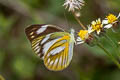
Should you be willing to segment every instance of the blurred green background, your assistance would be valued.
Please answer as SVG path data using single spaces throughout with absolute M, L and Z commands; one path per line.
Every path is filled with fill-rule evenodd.
M 63 6 L 64 0 L 0 0 L 0 75 L 1 75 L 7 80 L 120 80 L 120 71 L 114 63 L 105 55 L 103 51 L 96 47 L 90 47 L 86 45 L 81 45 L 75 46 L 73 59 L 69 67 L 62 71 L 56 72 L 50 71 L 45 68 L 43 61 L 38 58 L 33 52 L 31 48 L 30 44 L 25 35 L 24 30 L 26 27 L 32 24 L 52 24 L 60 26 L 66 30 L 72 27 L 73 28 L 77 31 L 79 31 L 80 27 L 74 18 L 71 13 L 69 13 L 65 10 Z M 100 18 L 104 19 L 105 16 L 109 13 L 113 13 L 117 15 L 120 11 L 120 0 L 85 0 L 85 5 L 81 10 L 81 15 L 80 20 L 86 25 L 90 24 L 91 22 L 92 21 L 100 17 Z M 113 33 L 110 29 L 108 33 L 113 39 L 120 40 L 120 30 L 117 30 L 117 33 Z M 109 50 L 113 50 L 112 47 L 108 46 L 105 41 L 101 39 L 104 44 L 106 47 L 110 47 Z

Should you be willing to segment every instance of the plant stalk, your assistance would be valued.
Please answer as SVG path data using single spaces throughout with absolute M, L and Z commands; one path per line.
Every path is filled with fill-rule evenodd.
M 106 34 L 103 35 L 112 43 L 110 44 L 114 47 L 112 48 L 117 49 L 117 51 L 115 50 L 117 55 L 118 55 L 118 56 L 120 60 L 120 52 L 116 43 Z
M 84 30 L 86 30 L 86 28 L 79 19 L 75 14 L 73 11 L 72 13 L 77 21 Z
M 108 56 L 108 57 L 112 59 L 113 61 L 118 67 L 120 70 L 120 65 L 118 61 L 114 58 L 112 54 L 107 51 L 99 42 L 97 45 L 97 46 L 103 50 Z

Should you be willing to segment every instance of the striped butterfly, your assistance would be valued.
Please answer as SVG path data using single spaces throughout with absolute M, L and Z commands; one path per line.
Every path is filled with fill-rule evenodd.
M 65 69 L 70 63 L 72 59 L 73 53 L 73 47 L 75 42 L 74 35 L 74 31 L 72 28 L 70 33 L 66 32 L 62 29 L 56 26 L 52 25 L 47 25 L 43 24 L 39 25 L 40 24 L 36 25 L 32 25 L 26 28 L 25 31 L 27 37 L 30 41 L 31 42 L 31 46 L 33 50 L 44 62 L 44 64 L 47 68 L 48 69 L 54 71 L 59 71 Z

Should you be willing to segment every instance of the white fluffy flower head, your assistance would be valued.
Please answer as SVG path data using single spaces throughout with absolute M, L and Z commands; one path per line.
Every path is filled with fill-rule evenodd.
M 68 8 L 68 11 L 73 11 L 74 13 L 75 9 L 79 10 L 77 9 L 81 9 L 82 6 L 84 6 L 84 0 L 65 0 L 65 2 L 63 6 L 65 6 L 65 8 Z

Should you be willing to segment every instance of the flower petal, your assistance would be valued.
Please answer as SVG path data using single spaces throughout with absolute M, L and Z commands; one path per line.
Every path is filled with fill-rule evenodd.
M 104 20 L 103 19 L 102 24 L 108 24 L 108 20 Z
M 120 12 L 117 17 L 118 19 L 120 16 Z
M 81 41 L 83 40 L 79 37 L 77 37 L 77 41 Z
M 94 21 L 93 20 L 91 24 L 94 25 L 97 23 Z
M 97 32 L 98 36 L 100 34 L 100 30 L 98 30 Z
M 81 44 L 85 42 L 83 41 L 79 41 L 81 42 L 77 42 L 77 44 Z
M 112 27 L 112 24 L 107 24 L 109 25 L 105 25 L 104 28 L 108 29 Z
M 92 27 L 88 26 L 88 32 L 89 34 L 93 32 L 94 30 L 93 31 Z

